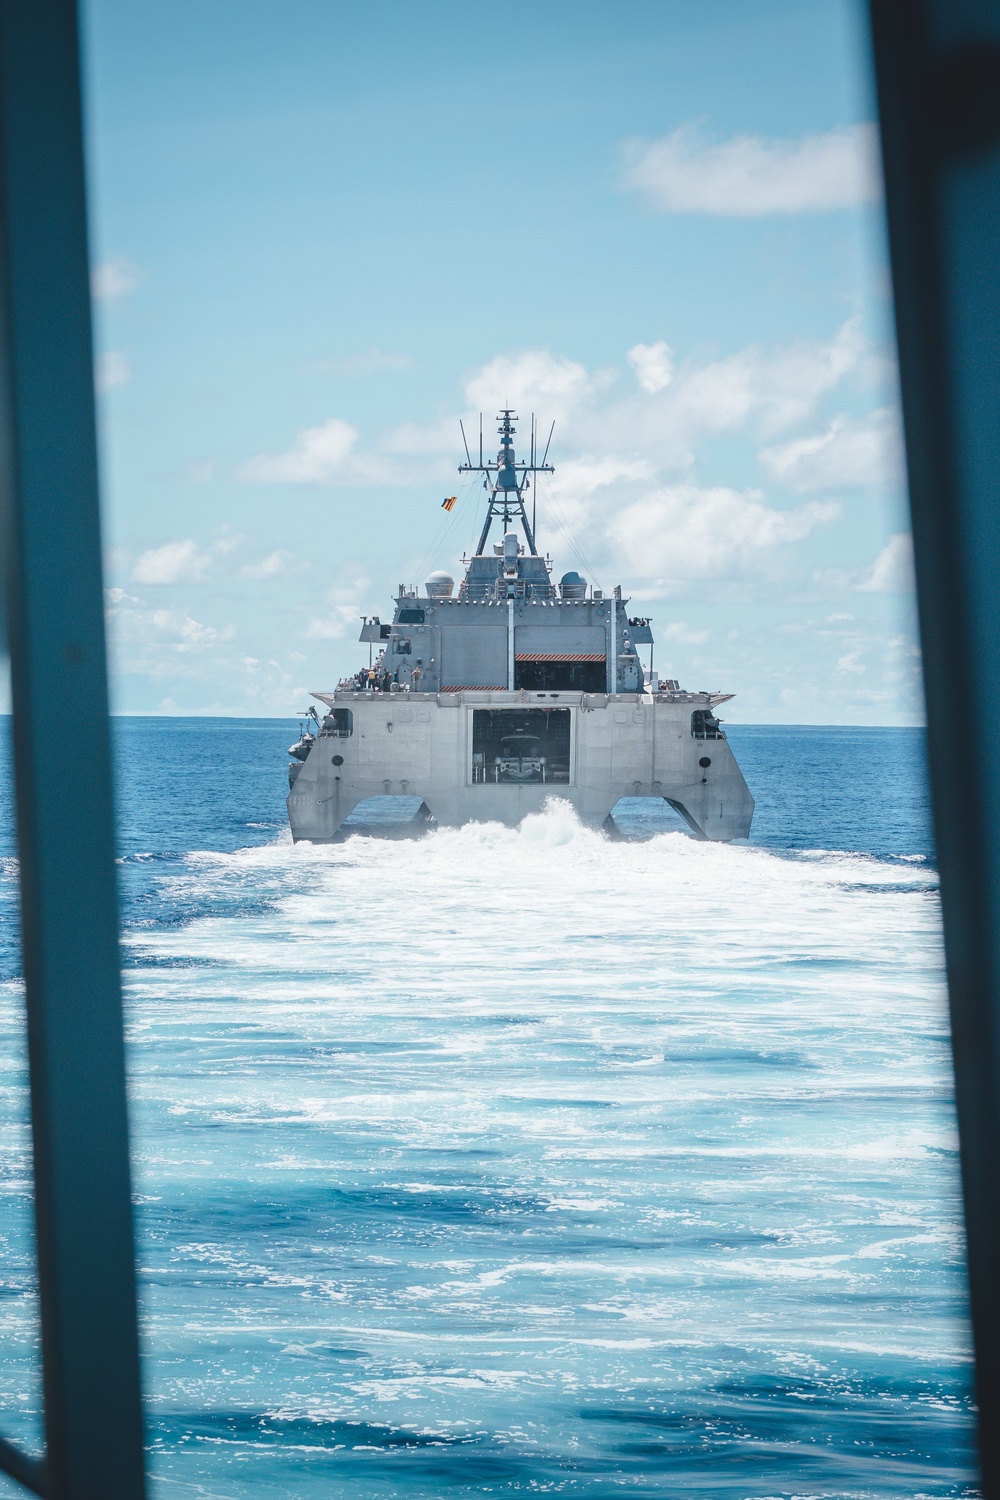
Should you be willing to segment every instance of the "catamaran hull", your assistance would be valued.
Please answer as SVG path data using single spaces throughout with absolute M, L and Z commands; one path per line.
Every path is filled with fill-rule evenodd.
M 303 764 L 289 768 L 294 778 L 287 804 L 293 839 L 330 843 L 347 817 L 367 798 L 400 795 L 419 798 L 438 824 L 452 826 L 493 820 L 513 827 L 555 795 L 568 801 L 587 825 L 602 827 L 620 797 L 648 797 L 668 800 L 700 837 L 721 842 L 748 836 L 755 804 L 729 745 L 721 733 L 706 735 L 694 731 L 723 695 L 543 693 L 489 690 L 434 693 L 336 693 L 335 707 L 350 709 L 349 732 L 320 733 Z M 503 770 L 475 752 L 474 714 L 485 710 L 568 712 L 568 754 L 541 780 L 527 784 L 502 779 Z

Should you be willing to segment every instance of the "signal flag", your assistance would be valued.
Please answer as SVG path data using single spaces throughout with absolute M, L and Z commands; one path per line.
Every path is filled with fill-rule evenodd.
M 444 499 L 442 503 L 442 508 L 449 512 L 452 510 L 457 500 L 457 496 L 452 496 Z

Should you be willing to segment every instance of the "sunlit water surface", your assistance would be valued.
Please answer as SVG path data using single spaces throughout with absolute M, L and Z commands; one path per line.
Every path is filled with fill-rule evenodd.
M 284 723 L 121 720 L 118 729 L 131 1072 L 152 1466 L 158 1496 L 323 1495 L 366 1497 L 536 1493 L 648 1497 L 935 1496 L 972 1494 L 970 1373 L 938 904 L 923 796 L 919 737 L 912 731 L 732 730 L 759 808 L 752 845 L 708 846 L 630 813 L 624 843 L 587 829 L 559 802 L 513 831 L 486 824 L 393 844 L 361 837 L 329 848 L 292 847 L 282 825 Z M 17 961 L 7 921 L 0 1319 L 8 1353 L 0 1380 L 6 1431 L 31 1438 L 36 1407 Z

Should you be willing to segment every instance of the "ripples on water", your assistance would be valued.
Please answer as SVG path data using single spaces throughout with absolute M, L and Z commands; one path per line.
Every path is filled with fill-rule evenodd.
M 123 844 L 134 1126 L 154 1470 L 160 1496 L 344 1493 L 360 1497 L 539 1492 L 595 1496 L 939 1496 L 971 1493 L 969 1379 L 955 1151 L 935 881 L 929 860 L 912 734 L 866 731 L 871 777 L 898 788 L 887 803 L 858 787 L 859 749 L 831 731 L 733 731 L 761 808 L 757 834 L 777 847 L 704 845 L 676 831 L 623 843 L 582 828 L 563 803 L 509 831 L 494 825 L 437 831 L 421 841 L 293 848 L 279 824 L 284 725 L 212 725 L 122 724 L 126 808 Z M 16 1350 L 1 1379 L 6 1410 L 31 1408 L 23 1139 L 5 1130 L 3 1335 Z M 4 1110 L 20 1109 L 11 1055 L 17 995 L 7 983 Z M 850 853 L 816 847 L 845 827 Z M 231 770 L 219 752 L 243 751 Z

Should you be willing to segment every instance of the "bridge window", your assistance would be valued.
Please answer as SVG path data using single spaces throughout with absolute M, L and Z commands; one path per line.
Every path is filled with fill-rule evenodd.
M 422 609 L 401 609 L 398 614 L 397 619 L 397 624 L 414 625 L 423 625 L 425 622 L 425 611 Z

